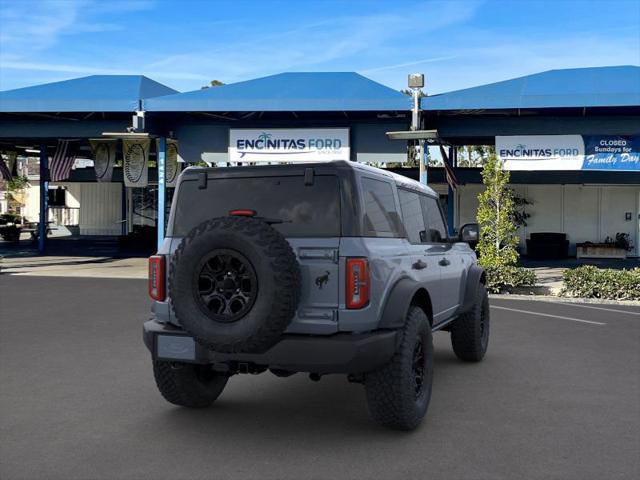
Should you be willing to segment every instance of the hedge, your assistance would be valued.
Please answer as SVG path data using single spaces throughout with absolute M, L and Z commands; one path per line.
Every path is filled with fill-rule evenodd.
M 560 295 L 566 296 L 620 300 L 640 300 L 640 268 L 616 270 L 612 269 L 601 269 L 594 266 L 581 266 L 577 268 L 565 270 L 563 274 L 564 285 Z
M 534 271 L 522 267 L 512 266 L 484 266 L 486 274 L 487 282 L 487 290 L 491 293 L 499 293 L 504 290 L 515 287 L 523 287 L 534 286 L 536 282 L 536 277 Z

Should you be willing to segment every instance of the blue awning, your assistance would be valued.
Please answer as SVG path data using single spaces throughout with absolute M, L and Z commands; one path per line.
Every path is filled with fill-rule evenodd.
M 476 87 L 426 97 L 422 99 L 422 109 L 428 111 L 451 110 L 529 109 L 640 106 L 640 66 L 613 66 L 611 67 L 600 67 L 554 70 Z
M 305 72 L 303 73 L 284 73 L 223 86 L 149 99 L 144 102 L 145 110 L 152 112 L 225 112 L 278 111 L 406 111 L 411 109 L 411 98 L 398 91 L 373 81 L 354 72 Z
M 22 113 L 35 112 L 131 112 L 138 110 L 142 99 L 178 93 L 173 89 L 141 75 L 94 75 L 85 77 L 5 91 L 0 92 L 0 112 Z

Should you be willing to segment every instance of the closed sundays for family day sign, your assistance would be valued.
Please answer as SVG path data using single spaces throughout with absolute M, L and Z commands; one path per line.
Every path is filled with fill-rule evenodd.
M 541 135 L 539 136 L 496 136 L 496 152 L 507 170 L 607 170 L 640 171 L 640 136 L 628 136 L 594 135 L 590 136 L 572 135 Z
M 230 129 L 229 154 L 229 161 L 234 162 L 307 162 L 333 160 L 350 160 L 349 128 L 323 128 L 321 129 Z

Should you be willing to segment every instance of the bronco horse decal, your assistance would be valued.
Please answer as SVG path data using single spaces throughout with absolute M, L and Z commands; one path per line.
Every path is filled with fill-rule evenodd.
M 330 274 L 329 270 L 324 273 L 326 274 L 316 278 L 315 281 L 316 287 L 317 285 L 320 290 L 322 290 L 324 285 L 328 283 Z

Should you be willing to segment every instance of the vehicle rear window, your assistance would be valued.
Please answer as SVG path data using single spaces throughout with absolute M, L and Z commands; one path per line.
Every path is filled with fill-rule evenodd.
M 392 187 L 390 183 L 364 177 L 362 180 L 362 187 L 364 199 L 365 215 L 364 221 L 365 225 L 365 233 L 367 236 L 390 237 L 402 236 L 402 231 L 401 222 L 396 207 Z
M 340 194 L 338 177 L 334 175 L 315 175 L 312 185 L 305 185 L 303 176 L 293 176 L 209 179 L 206 189 L 199 189 L 197 180 L 186 180 L 181 183 L 173 211 L 171 236 L 184 236 L 197 225 L 212 218 L 227 216 L 231 210 L 247 209 L 256 211 L 258 217 L 283 221 L 271 225 L 285 236 L 292 237 L 327 237 L 340 236 Z
M 421 203 L 420 195 L 414 192 L 402 189 L 398 189 L 398 193 L 405 227 L 409 241 L 414 244 L 424 243 L 426 234 L 425 223 Z
M 421 196 L 421 200 L 424 214 L 425 222 L 428 227 L 428 242 L 437 242 L 437 243 L 446 241 L 447 237 L 447 232 L 441 211 L 439 206 L 439 202 L 434 198 L 425 196 Z

